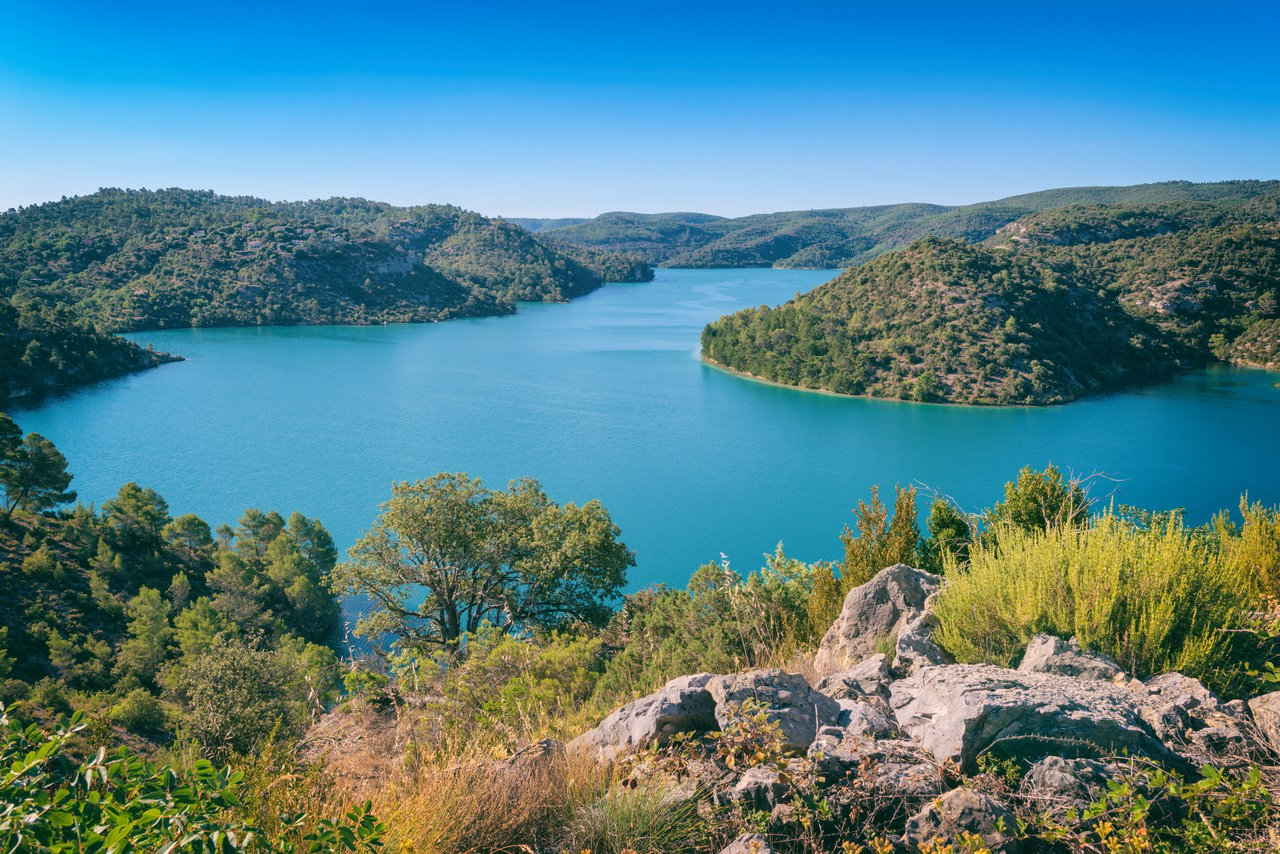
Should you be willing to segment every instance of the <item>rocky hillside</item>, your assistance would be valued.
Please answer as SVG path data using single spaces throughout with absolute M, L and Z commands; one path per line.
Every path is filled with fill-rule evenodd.
M 814 680 L 778 670 L 685 676 L 622 708 L 566 747 L 621 766 L 636 780 L 667 776 L 700 811 L 737 808 L 759 817 L 759 832 L 736 839 L 724 852 L 790 850 L 788 835 L 799 814 L 812 809 L 814 825 L 874 824 L 893 852 L 965 851 L 1150 850 L 1115 847 L 1137 817 L 1174 824 L 1204 808 L 1197 795 L 1213 788 L 1216 773 L 1199 770 L 1270 761 L 1280 744 L 1280 691 L 1245 701 L 1224 702 L 1193 678 L 1174 673 L 1138 681 L 1107 658 L 1050 635 L 1033 638 L 1017 669 L 951 663 L 934 639 L 930 597 L 941 584 L 936 576 L 898 564 L 849 592 L 838 620 L 825 635 L 813 666 Z M 1200 781 L 1201 788 L 1168 788 L 1169 773 Z M 1256 850 L 1241 836 L 1236 851 Z M 1114 822 L 1110 831 L 1098 829 L 1100 819 Z M 1225 822 L 1214 832 L 1234 833 Z M 671 778 L 674 756 L 681 770 Z

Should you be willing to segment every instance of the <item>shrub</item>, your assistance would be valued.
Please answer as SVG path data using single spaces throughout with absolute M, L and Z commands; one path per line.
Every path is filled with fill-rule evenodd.
M 143 735 L 154 735 L 165 731 L 166 716 L 158 700 L 147 689 L 137 688 L 128 693 L 110 709 L 113 721 L 131 732 Z
M 961 662 L 985 662 L 1014 666 L 1031 637 L 1040 632 L 1078 638 L 1085 647 L 1113 656 L 1123 667 L 1140 676 L 1175 670 L 1197 677 L 1221 693 L 1235 694 L 1244 688 L 1241 663 L 1258 655 L 1255 636 L 1225 630 L 1238 625 L 1255 602 L 1220 550 L 1192 535 L 1174 518 L 1165 527 L 1141 530 L 1108 513 L 1079 528 L 1063 526 L 1032 532 L 1009 524 L 993 529 L 991 539 L 973 544 L 968 569 L 961 568 L 953 556 L 946 560 L 947 581 L 938 599 L 939 642 Z

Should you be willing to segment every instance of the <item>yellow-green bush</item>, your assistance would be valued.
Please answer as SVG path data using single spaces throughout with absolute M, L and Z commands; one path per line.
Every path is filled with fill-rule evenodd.
M 1176 670 L 1199 678 L 1218 691 L 1233 695 L 1243 689 L 1245 664 L 1258 654 L 1258 638 L 1246 632 L 1235 632 L 1258 600 L 1230 556 L 1231 547 L 1192 534 L 1175 518 L 1162 527 L 1141 529 L 1107 512 L 1079 528 L 1064 526 L 1044 531 L 1025 531 L 1009 525 L 995 529 L 991 538 L 973 545 L 968 567 L 960 567 L 952 557 L 946 563 L 947 581 L 938 599 L 939 642 L 961 662 L 988 662 L 1008 666 L 1016 664 L 1030 638 L 1041 632 L 1076 638 L 1087 648 L 1110 655 L 1131 672 L 1141 676 Z

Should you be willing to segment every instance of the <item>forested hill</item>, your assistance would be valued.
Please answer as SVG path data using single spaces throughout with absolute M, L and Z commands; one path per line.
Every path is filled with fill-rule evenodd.
M 142 191 L 107 189 L 94 194 L 0 213 L 0 293 L 14 303 L 66 304 L 78 315 L 114 331 L 190 326 L 418 321 L 513 312 L 517 300 L 561 301 L 589 292 L 605 282 L 645 280 L 653 274 L 640 260 L 597 250 L 552 245 L 509 223 L 441 204 L 407 208 L 359 199 L 282 203 L 189 190 Z
M 935 236 L 978 242 L 991 237 L 1002 227 L 1025 216 L 1077 204 L 1147 205 L 1174 202 L 1243 201 L 1280 190 L 1277 181 L 1233 181 L 1201 184 L 1179 181 L 1119 187 L 1083 187 L 1055 189 L 960 207 L 926 204 L 911 204 L 759 214 L 731 219 L 696 213 L 643 214 L 612 212 L 590 220 L 516 220 L 519 224 L 560 243 L 636 253 L 650 263 L 671 267 L 757 267 L 844 268 L 854 266 L 924 237 Z
M 1087 394 L 1162 377 L 1218 359 L 1280 369 L 1280 192 L 1248 200 L 1180 201 L 1138 205 L 1075 205 L 1026 217 L 1003 228 L 984 245 L 932 237 L 877 259 L 777 308 L 746 309 L 707 326 L 701 338 L 704 357 L 730 368 L 789 385 L 882 397 L 978 404 L 1040 404 L 1064 402 Z

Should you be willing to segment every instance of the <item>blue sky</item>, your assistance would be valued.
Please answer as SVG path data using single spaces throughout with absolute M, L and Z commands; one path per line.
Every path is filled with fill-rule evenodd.
M 606 210 L 696 210 L 724 214 L 913 201 L 965 203 L 1056 186 L 1280 176 L 1280 3 L 805 3 L 705 2 L 621 4 L 507 3 L 38 3 L 0 1 L 0 209 L 95 191 L 99 186 L 191 187 L 284 200 L 354 194 L 396 203 L 450 202 L 494 216 L 590 216 Z

